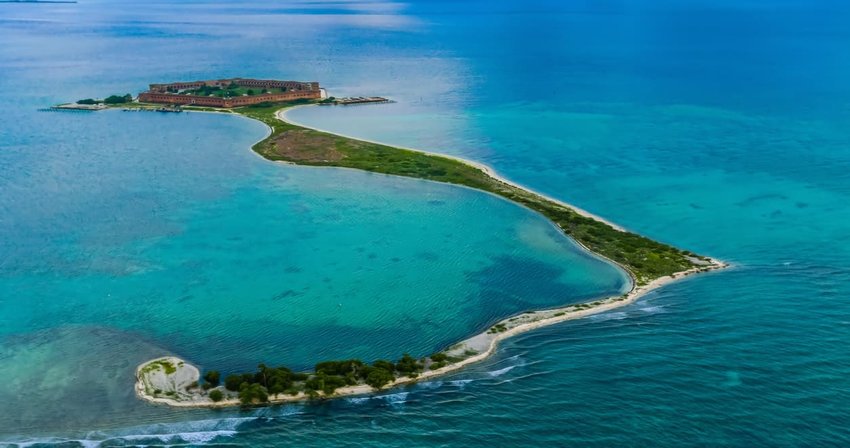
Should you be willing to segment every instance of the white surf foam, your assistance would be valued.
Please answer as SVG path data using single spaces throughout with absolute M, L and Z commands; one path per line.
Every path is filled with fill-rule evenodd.
M 645 313 L 652 314 L 665 313 L 666 311 L 664 307 L 662 306 L 647 306 L 649 307 L 640 308 L 640 312 L 641 311 Z
M 428 381 L 430 382 L 426 382 L 418 383 L 417 386 L 418 387 L 425 389 L 430 389 L 428 390 L 436 389 L 442 386 L 443 385 L 443 381 Z
M 601 322 L 611 320 L 622 320 L 628 318 L 627 312 L 611 312 L 607 313 L 589 316 L 589 320 L 590 319 L 594 321 Z
M 486 372 L 491 376 L 496 377 L 500 376 L 512 370 L 517 367 L 517 365 L 513 365 L 504 368 L 493 371 Z
M 398 393 L 384 395 L 377 397 L 384 399 L 388 403 L 392 405 L 397 405 L 404 404 L 407 400 L 409 393 L 407 392 L 400 392 Z

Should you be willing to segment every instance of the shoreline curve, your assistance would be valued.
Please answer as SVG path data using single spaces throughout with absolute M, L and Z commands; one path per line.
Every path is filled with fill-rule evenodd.
M 311 104 L 293 106 L 278 111 L 274 114 L 279 120 L 292 125 L 354 140 L 397 148 L 428 155 L 441 157 L 454 160 L 473 167 L 479 169 L 491 178 L 511 186 L 521 189 L 562 206 L 570 208 L 580 215 L 604 223 L 621 232 L 626 232 L 627 229 L 600 216 L 576 206 L 545 194 L 500 175 L 494 168 L 484 163 L 457 156 L 377 141 L 362 138 L 304 124 L 291 119 L 286 113 L 302 108 L 319 106 Z
M 656 278 L 642 285 L 638 283 L 633 273 L 624 265 L 588 248 L 577 239 L 564 235 L 594 256 L 602 258 L 625 271 L 631 280 L 631 288 L 624 294 L 567 306 L 521 313 L 498 321 L 490 329 L 460 341 L 443 351 L 450 355 L 462 355 L 462 359 L 433 370 L 427 370 L 415 377 L 401 376 L 379 390 L 364 384 L 341 387 L 330 395 L 319 394 L 319 399 L 329 399 L 371 394 L 384 390 L 415 383 L 427 379 L 448 374 L 490 357 L 496 350 L 500 341 L 533 330 L 570 320 L 578 319 L 622 307 L 633 303 L 645 295 L 671 283 L 679 281 L 692 275 L 729 268 L 730 264 L 712 257 L 705 257 L 705 263 L 669 275 Z M 140 364 L 136 370 L 136 383 L 134 388 L 138 397 L 148 402 L 179 407 L 225 407 L 242 405 L 237 398 L 227 397 L 216 403 L 207 398 L 187 393 L 187 389 L 174 386 L 172 397 L 151 393 L 150 379 L 144 372 L 151 371 L 150 366 L 166 361 L 180 366 L 176 371 L 180 381 L 172 381 L 168 384 L 197 382 L 200 378 L 199 370 L 184 360 L 174 357 L 162 357 Z M 626 229 L 599 216 L 500 176 L 494 169 L 482 163 L 445 154 L 392 145 L 395 148 L 451 159 L 478 169 L 493 179 L 573 210 L 580 215 L 606 224 L 620 232 L 627 232 Z M 305 105 L 275 111 L 275 117 L 285 123 L 350 139 L 382 145 L 386 143 L 363 139 L 301 124 L 286 116 L 287 112 Z M 268 404 L 283 403 L 309 400 L 314 398 L 300 391 L 297 395 L 269 396 Z M 553 225 L 560 229 L 560 225 L 553 221 Z
M 428 379 L 453 373 L 469 365 L 483 361 L 495 353 L 501 341 L 526 332 L 571 320 L 575 320 L 626 306 L 635 302 L 647 294 L 672 283 L 685 279 L 692 275 L 728 268 L 730 264 L 711 258 L 712 265 L 687 270 L 668 276 L 658 278 L 642 286 L 635 285 L 628 293 L 599 300 L 556 308 L 522 313 L 499 321 L 488 330 L 454 344 L 445 352 L 451 354 L 475 353 L 463 359 L 434 370 L 428 370 L 415 377 L 401 376 L 379 390 L 364 384 L 341 387 L 332 394 L 326 396 L 320 393 L 317 399 L 331 399 L 374 394 L 385 390 L 416 383 Z M 194 366 L 179 358 L 171 356 L 158 358 L 141 364 L 136 368 L 136 383 L 134 388 L 138 397 L 149 402 L 177 407 L 204 408 L 234 407 L 242 405 L 238 398 L 226 398 L 217 402 L 197 397 L 184 400 L 150 394 L 149 380 L 142 372 L 152 364 L 168 359 L 195 374 L 190 379 L 180 378 L 182 382 L 198 381 L 200 377 L 199 370 Z M 267 404 L 288 403 L 315 399 L 300 391 L 297 395 L 286 395 L 270 396 Z M 501 325 L 505 327 L 504 331 L 492 332 L 492 328 L 497 328 Z M 178 369 L 177 375 L 184 376 L 184 372 Z M 176 396 L 181 394 L 181 389 L 176 389 Z

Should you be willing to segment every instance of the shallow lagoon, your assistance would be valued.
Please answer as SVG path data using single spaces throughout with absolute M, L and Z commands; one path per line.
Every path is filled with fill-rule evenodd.
M 73 141 L 63 138 L 61 148 L 27 161 L 31 147 L 9 149 L 23 153 L 7 170 L 16 174 L 6 181 L 2 206 L 17 218 L 2 223 L 4 261 L 0 285 L 7 299 L 0 302 L 5 352 L 4 373 L 15 380 L 4 386 L 6 397 L 14 397 L 29 368 L 51 366 L 52 375 L 63 378 L 61 366 L 88 365 L 91 369 L 73 370 L 76 381 L 94 381 L 110 391 L 122 386 L 131 392 L 132 367 L 154 354 L 175 353 L 205 368 L 231 371 L 253 368 L 259 362 L 305 368 L 320 360 L 357 357 L 369 360 L 398 357 L 404 351 L 420 357 L 486 328 L 488 324 L 511 314 L 618 293 L 629 285 L 622 271 L 580 250 L 542 217 L 499 198 L 464 188 L 347 170 L 296 167 L 265 161 L 248 150 L 265 133 L 265 126 L 239 117 L 201 113 L 167 114 L 109 111 L 98 113 L 51 113 L 53 127 L 44 138 L 76 135 Z M 97 358 L 112 358 L 107 340 L 114 340 L 124 362 L 105 378 Z M 103 348 L 98 357 L 80 359 L 78 343 Z M 16 347 L 35 343 L 51 354 L 32 358 L 32 350 Z M 115 402 L 124 408 L 123 400 L 135 400 L 131 393 L 117 393 Z M 71 390 L 63 401 L 73 409 L 73 381 L 67 381 Z M 24 405 L 17 398 L 2 400 L 9 409 Z M 43 391 L 65 396 L 64 388 L 53 385 Z M 91 328 L 103 328 L 108 338 L 102 341 Z M 137 348 L 128 341 L 134 337 L 146 341 Z M 40 384 L 26 400 L 37 400 Z
M 848 444 L 850 295 L 848 122 L 847 5 L 839 1 L 689 2 L 655 0 L 607 3 L 542 1 L 517 9 L 513 2 L 430 2 L 346 4 L 353 11 L 292 10 L 277 4 L 222 5 L 194 1 L 175 13 L 173 5 L 130 2 L 48 6 L 15 5 L 0 27 L 0 35 L 19 44 L 2 47 L 0 85 L 8 94 L 0 117 L 16 126 L 0 126 L 0 163 L 4 197 L 10 178 L 61 169 L 76 158 L 37 164 L 50 149 L 68 150 L 62 134 L 45 133 L 67 119 L 33 112 L 38 107 L 70 98 L 137 90 L 151 80 L 245 74 L 321 79 L 334 93 L 389 95 L 400 103 L 371 109 L 329 110 L 309 123 L 391 142 L 467 156 L 492 164 L 503 174 L 664 241 L 735 262 L 737 269 L 671 286 L 627 309 L 527 334 L 505 343 L 494 359 L 452 377 L 371 398 L 243 412 L 200 413 L 172 411 L 140 404 L 109 378 L 121 378 L 138 358 L 164 350 L 162 336 L 73 327 L 5 337 L 0 367 L 5 378 L 34 358 L 47 362 L 55 351 L 94 363 L 92 355 L 107 353 L 117 364 L 82 368 L 64 363 L 14 405 L 29 412 L 4 413 L 3 431 L 38 435 L 56 433 L 119 445 L 130 443 L 231 443 L 249 446 L 303 445 L 318 446 L 466 446 L 568 444 L 591 446 L 827 446 Z M 48 403 L 42 398 L 67 372 L 101 381 Z M 199 176 L 225 176 L 253 164 L 205 165 Z M 56 196 L 80 183 L 51 183 L 51 174 L 36 177 Z M 546 91 L 532 98 L 517 85 L 536 78 Z M 234 194 L 219 184 L 202 182 L 208 198 Z M 220 28 L 221 15 L 252 24 L 248 29 Z M 131 260 L 167 253 L 167 246 L 151 246 Z M 96 397 L 77 412 L 68 404 L 81 397 Z M 163 223 L 142 221 L 137 230 L 163 228 Z M 15 220 L 40 213 L 18 207 Z M 54 255 L 33 251 L 27 256 L 49 261 Z M 29 316 L 2 322 L 19 328 Z M 29 426 L 11 425 L 9 418 L 27 419 Z M 60 202 L 74 205 L 74 194 L 66 193 Z M 212 42 L 220 52 L 197 52 Z M 241 143 L 231 153 L 248 157 Z M 316 175 L 316 187 L 333 179 Z M 219 126 L 247 126 L 223 119 Z M 171 133 L 196 135 L 181 127 Z M 208 232 L 199 220 L 191 228 Z M 186 177 L 185 192 L 197 178 Z M 9 229 L 8 212 L 0 220 Z

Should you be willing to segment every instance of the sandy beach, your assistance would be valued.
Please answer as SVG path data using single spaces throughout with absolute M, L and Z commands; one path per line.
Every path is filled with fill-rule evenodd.
M 618 263 L 592 251 L 577 241 L 579 245 L 590 253 L 622 268 L 632 278 L 631 289 L 625 294 L 557 308 L 525 312 L 499 321 L 489 329 L 455 344 L 444 351 L 447 355 L 462 359 L 437 369 L 424 371 L 416 377 L 400 377 L 387 385 L 384 390 L 455 372 L 471 364 L 482 361 L 494 353 L 500 341 L 536 329 L 570 320 L 578 319 L 616 309 L 633 303 L 645 295 L 664 286 L 700 273 L 704 273 L 730 267 L 726 262 L 710 258 L 704 264 L 666 276 L 657 278 L 643 285 L 638 285 L 630 271 Z M 135 391 L 139 397 L 149 402 L 180 407 L 224 407 L 241 405 L 236 397 L 228 397 L 215 403 L 199 392 L 188 391 L 183 385 L 201 380 L 199 370 L 179 357 L 157 358 L 137 367 Z M 619 231 L 625 232 L 625 229 L 598 216 L 559 200 L 547 196 L 500 176 L 491 168 L 483 164 L 457 157 L 409 148 L 400 148 L 430 155 L 449 158 L 479 169 L 489 176 L 499 181 L 527 191 L 545 199 L 574 210 L 581 215 L 607 224 Z M 342 387 L 329 396 L 318 395 L 320 399 L 329 399 L 376 393 L 380 391 L 364 384 Z M 161 372 L 155 370 L 156 378 L 149 377 L 145 372 L 151 371 L 150 365 L 161 361 L 165 358 L 179 367 L 172 377 L 163 376 Z M 303 125 L 287 118 L 285 113 L 296 108 L 279 110 L 275 117 L 287 123 L 348 138 L 384 145 L 384 143 L 366 140 Z M 269 403 L 281 403 L 307 400 L 312 398 L 300 391 L 297 395 L 269 396 Z M 175 398 L 150 393 L 151 385 L 155 384 L 168 384 Z
M 729 264 L 712 258 L 709 264 L 656 279 L 642 286 L 634 286 L 630 292 L 621 296 L 615 296 L 587 303 L 525 313 L 504 319 L 494 325 L 491 329 L 466 339 L 452 346 L 444 352 L 450 355 L 456 355 L 474 352 L 475 354 L 440 368 L 423 372 L 415 378 L 401 377 L 387 385 L 383 390 L 401 386 L 444 375 L 457 371 L 471 364 L 482 361 L 492 355 L 496 350 L 500 341 L 533 330 L 570 320 L 578 319 L 605 312 L 631 304 L 647 294 L 668 284 L 688 278 L 696 274 L 727 268 Z M 164 358 L 160 358 L 138 365 L 135 389 L 138 396 L 149 402 L 179 407 L 227 407 L 241 405 L 237 398 L 227 398 L 216 403 L 199 395 L 194 395 L 178 388 L 174 389 L 184 398 L 178 400 L 167 397 L 150 395 L 147 391 L 146 384 L 150 382 L 142 373 L 149 364 Z M 178 381 L 171 381 L 175 384 L 187 384 L 200 379 L 199 370 L 181 358 L 167 357 L 173 363 L 182 366 L 175 374 Z M 318 397 L 322 399 L 332 399 L 377 393 L 381 391 L 364 384 L 343 387 L 336 390 L 333 395 Z M 296 395 L 269 396 L 269 403 L 282 403 L 309 400 L 309 396 L 302 392 Z M 492 329 L 503 325 L 504 331 L 493 332 Z M 160 383 L 168 380 L 158 379 Z
M 305 107 L 315 107 L 316 105 L 305 104 L 281 110 L 276 113 L 277 118 L 287 123 L 297 126 L 343 137 L 370 143 L 387 146 L 439 157 L 448 158 L 479 169 L 492 178 L 502 183 L 516 187 L 534 194 L 542 198 L 557 204 L 570 208 L 580 215 L 602 222 L 619 231 L 626 231 L 626 229 L 599 216 L 575 206 L 539 192 L 526 186 L 508 179 L 500 175 L 491 167 L 485 164 L 456 156 L 433 152 L 376 141 L 348 135 L 306 125 L 295 121 L 287 117 L 287 113 L 294 110 Z

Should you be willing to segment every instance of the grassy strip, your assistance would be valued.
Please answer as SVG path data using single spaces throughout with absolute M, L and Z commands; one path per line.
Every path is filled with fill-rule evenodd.
M 284 108 L 311 102 L 304 100 L 285 104 L 263 104 L 234 109 L 199 108 L 194 110 L 233 112 L 263 122 L 273 130 L 268 137 L 254 145 L 252 149 L 269 160 L 284 161 L 302 165 L 343 167 L 467 186 L 501 196 L 539 212 L 557 224 L 564 232 L 589 249 L 621 265 L 632 275 L 639 286 L 655 279 L 695 268 L 708 269 L 709 259 L 652 240 L 634 233 L 620 231 L 603 222 L 583 216 L 571 208 L 491 177 L 479 168 L 455 159 L 348 138 L 309 129 L 283 122 L 276 117 L 276 112 Z M 256 371 L 229 375 L 225 378 L 223 387 L 219 386 L 219 372 L 207 372 L 203 389 L 210 390 L 209 397 L 214 402 L 236 395 L 243 405 L 268 403 L 270 396 L 303 394 L 312 398 L 333 396 L 337 389 L 347 386 L 368 385 L 378 390 L 402 377 L 416 378 L 425 371 L 435 370 L 478 353 L 474 350 L 467 350 L 460 356 L 450 356 L 444 351 L 417 360 L 406 354 L 396 362 L 381 360 L 368 364 L 356 359 L 320 362 L 312 372 L 298 373 L 284 367 L 271 367 L 261 364 Z M 503 321 L 492 326 L 486 333 L 491 334 L 504 333 L 510 326 Z M 603 301 L 572 305 L 572 312 L 600 306 Z M 621 301 L 628 297 L 624 295 L 610 300 Z M 167 373 L 175 368 L 163 365 Z M 563 311 L 552 316 L 564 316 Z M 508 322 L 520 319 L 514 316 Z
M 492 193 L 523 205 L 542 214 L 554 222 L 567 234 L 590 250 L 617 263 L 629 271 L 639 286 L 655 279 L 706 264 L 708 259 L 630 232 L 622 232 L 605 223 L 581 215 L 572 209 L 541 197 L 536 194 L 492 178 L 479 168 L 451 158 L 366 142 L 304 128 L 280 121 L 275 115 L 278 110 L 293 105 L 267 104 L 235 109 L 237 113 L 261 121 L 274 130 L 269 137 L 253 146 L 253 150 L 268 159 L 286 161 L 302 165 L 347 167 L 368 171 L 462 185 Z

